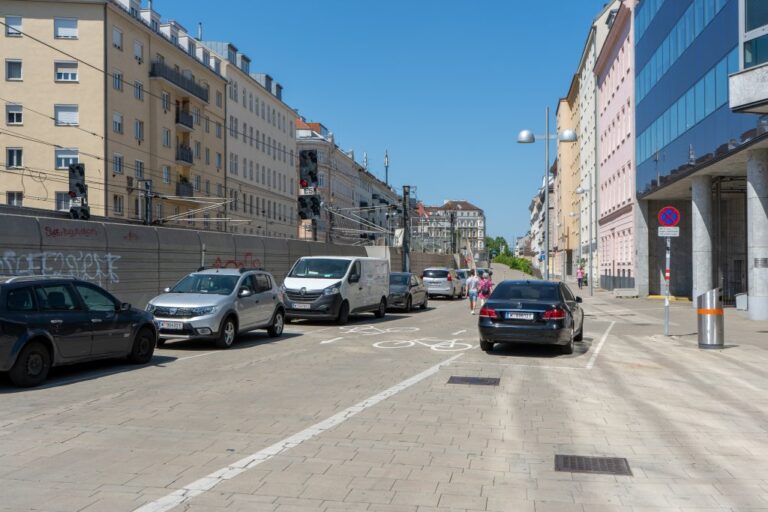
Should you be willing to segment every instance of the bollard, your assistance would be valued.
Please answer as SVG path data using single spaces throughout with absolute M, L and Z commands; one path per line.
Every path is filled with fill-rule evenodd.
M 698 330 L 698 346 L 702 349 L 714 349 L 723 348 L 724 344 L 724 312 L 722 306 L 722 297 L 721 290 L 718 288 L 707 291 L 696 298 L 697 302 Z

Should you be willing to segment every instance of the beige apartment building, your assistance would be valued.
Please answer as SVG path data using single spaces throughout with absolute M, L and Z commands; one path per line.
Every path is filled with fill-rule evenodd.
M 0 128 L 5 136 L 6 174 L 0 185 L 8 203 L 32 207 L 61 210 L 69 209 L 67 166 L 75 161 L 85 163 L 91 214 L 140 220 L 149 216 L 152 220 L 172 224 L 184 223 L 198 228 L 223 229 L 223 223 L 213 220 L 224 216 L 225 197 L 225 80 L 221 75 L 221 63 L 177 22 L 164 23 L 158 13 L 134 0 L 68 0 L 58 1 L 2 1 L 0 19 L 18 24 L 17 34 L 6 28 L 0 52 L 6 65 L 1 97 L 6 109 L 5 125 Z M 147 211 L 144 188 L 149 179 L 154 194 L 151 211 Z M 12 115 L 20 110 L 21 122 Z
M 234 221 L 228 222 L 228 231 L 236 233 L 257 234 L 282 238 L 298 238 L 297 196 L 298 182 L 297 147 L 294 123 L 297 113 L 282 101 L 282 86 L 266 74 L 258 74 L 251 71 L 251 59 L 230 42 L 205 41 L 203 45 L 222 60 L 221 71 L 228 81 L 227 94 L 227 120 L 225 134 L 227 145 L 227 184 L 229 204 L 226 215 Z

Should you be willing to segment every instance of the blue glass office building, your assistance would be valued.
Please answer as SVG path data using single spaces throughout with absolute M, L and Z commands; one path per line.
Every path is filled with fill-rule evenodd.
M 741 70 L 739 46 L 740 33 L 739 0 L 641 0 L 635 10 L 636 122 L 636 191 L 648 237 L 638 242 L 638 265 L 643 257 L 648 259 L 647 287 L 650 294 L 663 292 L 664 241 L 657 236 L 657 210 L 670 203 L 682 211 L 680 238 L 673 239 L 672 295 L 694 297 L 697 293 L 697 282 L 722 287 L 726 300 L 733 300 L 736 294 L 746 292 L 751 269 L 748 260 L 746 219 L 747 160 L 750 148 L 763 147 L 768 128 L 762 115 L 733 113 L 729 105 L 729 76 Z M 697 266 L 697 250 L 711 245 L 711 281 Z M 701 243 L 701 224 L 697 226 L 691 217 L 705 221 L 709 245 Z M 707 180 L 696 179 L 711 176 L 711 191 Z M 702 182 L 707 187 L 705 195 L 700 187 Z M 697 193 L 705 198 L 696 203 Z

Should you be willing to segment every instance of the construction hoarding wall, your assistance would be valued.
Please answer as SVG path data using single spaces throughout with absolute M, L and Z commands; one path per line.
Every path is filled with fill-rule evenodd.
M 260 267 L 271 272 L 280 284 L 296 258 L 311 255 L 335 255 L 366 256 L 365 248 L 311 242 L 179 229 L 77 221 L 63 219 L 2 214 L 0 218 L 0 275 L 25 275 L 70 276 L 93 282 L 107 289 L 123 301 L 141 308 L 165 287 L 171 286 L 186 274 L 202 266 L 231 268 Z

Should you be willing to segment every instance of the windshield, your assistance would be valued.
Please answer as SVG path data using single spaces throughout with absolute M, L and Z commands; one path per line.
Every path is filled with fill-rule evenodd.
M 334 259 L 308 258 L 310 259 L 300 259 L 289 273 L 288 277 L 305 278 L 332 279 L 340 279 L 344 277 L 350 264 L 350 260 Z
M 409 283 L 409 274 L 390 274 L 390 286 L 407 286 Z
M 429 278 L 447 278 L 449 273 L 447 270 L 425 270 L 423 276 Z
M 207 294 L 228 295 L 232 293 L 239 279 L 239 276 L 233 275 L 199 274 L 190 274 L 183 279 L 172 288 L 171 293 L 200 293 Z
M 528 300 L 560 301 L 557 286 L 521 284 L 513 283 L 502 283 L 497 286 L 490 299 L 499 300 L 513 300 L 515 299 Z

